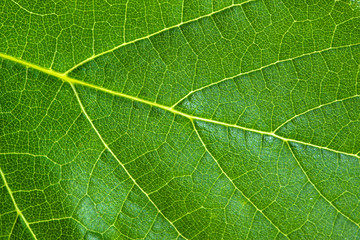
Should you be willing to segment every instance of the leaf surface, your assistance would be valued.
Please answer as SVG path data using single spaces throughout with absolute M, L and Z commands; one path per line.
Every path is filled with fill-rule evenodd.
M 257 0 L 251 1 L 149 0 L 60 2 L 46 1 L 35 2 L 6 0 L 0 6 L 0 239 L 360 239 L 360 70 L 360 3 L 351 0 L 337 1 L 303 1 Z

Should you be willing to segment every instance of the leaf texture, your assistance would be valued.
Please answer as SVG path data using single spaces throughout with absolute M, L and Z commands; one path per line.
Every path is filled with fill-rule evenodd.
M 360 3 L 355 0 L 330 1 L 252 0 L 216 0 L 210 1 L 190 0 L 36 1 L 4 0 L 0 7 L 0 239 L 360 239 Z

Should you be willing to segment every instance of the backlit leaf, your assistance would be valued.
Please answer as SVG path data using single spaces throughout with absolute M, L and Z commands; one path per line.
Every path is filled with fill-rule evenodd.
M 360 239 L 360 2 L 356 0 L 231 0 L 137 0 L 49 1 L 3 0 L 0 4 L 0 239 Z

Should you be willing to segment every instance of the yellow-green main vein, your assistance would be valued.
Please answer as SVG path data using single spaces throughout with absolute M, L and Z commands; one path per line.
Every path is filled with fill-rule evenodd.
M 282 140 L 285 142 L 292 142 L 301 144 L 326 150 L 340 154 L 342 154 L 358 158 L 359 159 L 360 157 L 356 154 L 339 151 L 334 149 L 305 142 L 294 139 L 286 138 L 278 135 L 273 132 L 269 132 L 248 128 L 242 126 L 236 125 L 214 120 L 191 115 L 177 110 L 171 107 L 160 104 L 136 97 L 115 91 L 99 86 L 69 77 L 67 74 L 58 72 L 53 70 L 42 67 L 3 53 L 0 53 L 0 58 L 6 59 L 20 64 L 30 68 L 35 69 L 42 72 L 60 79 L 68 83 L 73 84 L 81 85 L 114 95 L 118 96 L 155 107 L 171 112 L 171 113 L 183 116 L 191 120 L 197 120 L 201 121 L 208 122 L 229 127 L 241 129 L 247 131 L 258 133 L 264 135 L 271 136 Z

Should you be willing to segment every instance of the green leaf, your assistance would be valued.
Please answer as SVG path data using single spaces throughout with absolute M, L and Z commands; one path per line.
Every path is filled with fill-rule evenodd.
M 360 239 L 360 2 L 356 0 L 331 1 L 287 0 L 174 0 L 48 1 L 4 0 L 0 5 L 0 239 Z

